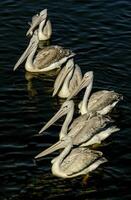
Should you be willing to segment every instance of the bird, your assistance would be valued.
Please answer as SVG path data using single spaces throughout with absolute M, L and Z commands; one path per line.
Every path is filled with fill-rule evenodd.
M 68 126 L 69 126 L 73 118 L 74 112 L 74 101 L 72 100 L 68 101 L 66 101 L 62 104 L 60 109 L 58 111 L 45 125 L 39 132 L 39 134 L 41 134 L 48 128 L 56 121 L 63 116 L 66 115 L 66 118 L 62 126 L 61 130 L 59 134 L 59 139 L 60 139 L 64 138 L 67 134 L 68 130 Z
M 79 85 L 84 84 L 82 85 L 87 86 L 91 80 L 93 76 L 93 71 L 89 71 L 85 73 L 82 81 L 82 73 L 80 67 L 76 64 L 74 63 L 74 59 L 72 58 L 70 58 L 66 64 L 61 70 L 58 75 L 55 81 L 54 85 L 53 98 L 56 94 L 60 97 L 63 98 L 67 98 L 75 91 L 73 90 L 78 90 L 79 86 Z
M 59 141 L 52 146 L 46 149 L 37 155 L 35 158 L 39 158 L 49 154 L 56 150 L 63 148 L 65 148 L 67 144 L 66 142 L 68 137 L 71 137 L 73 146 L 90 146 L 96 143 L 98 143 L 99 144 L 113 133 L 120 130 L 120 129 L 113 125 L 109 125 L 113 122 L 109 116 L 99 115 L 101 114 L 95 114 L 90 117 L 84 121 L 84 120 L 78 123 L 77 124 L 77 125 L 70 130 L 68 132 L 68 127 L 71 121 L 71 119 L 73 116 L 72 112 L 67 105 L 63 107 L 63 104 L 60 109 L 50 121 L 40 130 L 40 134 L 63 115 L 67 114 L 66 118 L 60 132 L 59 139 Z M 70 101 L 66 101 L 66 104 L 70 103 Z
M 41 73 L 49 71 L 57 68 L 61 68 L 61 65 L 67 61 L 67 60 L 75 55 L 75 53 L 74 53 L 70 50 L 57 45 L 54 45 L 45 47 L 39 51 L 37 53 L 38 43 L 39 43 L 38 36 L 38 31 L 36 30 L 33 35 L 26 50 L 25 51 L 14 66 L 14 70 L 16 70 L 21 63 L 27 58 L 25 65 L 26 72 L 27 71 L 37 73 Z
M 102 152 L 88 149 L 89 148 L 79 148 L 79 147 L 72 149 L 72 141 L 70 137 L 68 137 L 68 139 L 66 141 L 67 144 L 63 151 L 56 157 L 51 161 L 52 165 L 52 169 L 51 167 L 52 173 L 53 175 L 62 178 L 71 178 L 82 175 L 86 174 L 86 175 L 90 173 L 90 172 L 94 170 L 101 164 L 105 162 L 107 162 L 107 160 L 106 158 L 101 155 L 103 155 Z
M 68 100 L 66 101 L 62 104 L 62 105 L 60 110 L 55 114 L 53 118 L 50 119 L 52 120 L 49 120 L 45 126 L 39 131 L 39 135 L 40 134 L 46 130 L 47 128 L 61 117 L 66 114 L 67 114 L 67 116 L 64 123 L 63 124 L 61 131 L 59 135 L 60 138 L 64 137 L 66 135 L 68 128 L 68 127 L 70 124 L 73 118 L 74 110 L 74 102 L 72 100 Z M 90 84 L 90 80 L 91 81 L 93 76 L 93 72 L 91 71 L 85 73 L 83 78 L 82 81 L 82 85 L 84 86 Z M 72 65 L 68 65 L 70 66 L 68 67 L 72 69 Z M 87 116 L 86 118 L 87 120 L 89 116 Z M 70 60 L 71 63 L 69 64 L 72 64 L 72 61 Z
M 90 96 L 93 85 L 93 77 L 92 80 L 91 79 L 90 84 L 88 84 L 86 88 L 85 93 L 82 100 L 79 104 L 78 106 L 80 111 L 81 115 L 92 112 L 96 112 L 102 115 L 105 115 L 109 113 L 115 106 L 119 101 L 123 99 L 123 96 L 120 94 L 112 90 L 101 90 L 94 93 Z M 72 99 L 72 98 L 80 92 L 85 86 L 85 85 L 80 84 L 78 88 L 68 97 L 68 100 Z
M 32 36 L 35 30 L 37 29 L 38 31 L 38 37 L 39 41 L 45 41 L 50 39 L 52 34 L 52 27 L 51 22 L 47 17 L 47 9 L 42 10 L 39 14 L 34 15 L 32 18 L 32 22 L 28 24 L 30 24 L 30 27 L 26 34 L 26 36 Z
M 82 77 L 82 73 L 80 67 L 76 64 L 74 63 L 74 59 L 72 58 L 70 58 L 67 62 L 65 66 L 61 69 L 54 83 L 54 87 L 53 96 L 52 94 L 53 98 L 56 94 L 61 98 L 66 98 L 70 96 L 75 88 L 79 86 L 78 85 L 81 83 Z

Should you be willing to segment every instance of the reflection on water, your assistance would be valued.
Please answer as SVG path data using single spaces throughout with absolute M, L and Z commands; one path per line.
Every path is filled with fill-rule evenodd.
M 27 89 L 29 96 L 34 97 L 32 96 L 36 96 L 38 94 L 37 92 L 37 88 L 33 85 L 33 81 L 37 79 L 38 80 L 42 82 L 44 84 L 46 82 L 50 82 L 52 83 L 52 87 L 48 89 L 50 90 L 47 91 L 51 90 L 52 93 L 53 89 L 54 81 L 60 70 L 61 69 L 56 69 L 58 70 L 54 70 L 40 74 L 38 73 L 25 72 L 25 78 L 27 81 Z
M 131 114 L 131 66 L 130 68 L 131 58 L 130 53 L 131 36 L 130 32 L 131 26 L 131 1 L 112 0 L 108 1 L 80 1 L 72 0 L 52 2 L 40 0 L 38 1 L 22 1 L 6 0 L 0 2 L 1 11 L 0 14 L 1 19 L 0 34 L 1 51 L 0 56 L 1 77 L 0 82 L 1 87 L 0 102 L 1 106 L 0 133 L 0 164 L 1 172 L 0 176 L 1 184 L 0 199 L 17 199 L 21 200 L 26 199 L 30 200 L 35 199 L 66 199 L 69 197 L 79 199 L 131 199 L 130 187 L 131 178 L 129 162 L 131 157 L 130 153 L 131 147 L 130 143 L 131 137 L 131 127 L 130 123 L 131 119 L 130 112 Z M 52 176 L 50 169 L 50 161 L 57 153 L 47 156 L 40 162 L 34 163 L 34 156 L 57 140 L 61 125 L 63 121 L 62 119 L 45 132 L 45 135 L 39 137 L 35 135 L 47 121 L 59 108 L 63 100 L 52 97 L 53 85 L 56 76 L 58 72 L 54 71 L 52 75 L 35 75 L 25 72 L 23 65 L 13 72 L 13 66 L 28 44 L 29 39 L 25 37 L 28 27 L 27 23 L 36 12 L 38 12 L 44 8 L 48 8 L 48 12 L 53 28 L 53 34 L 51 44 L 56 45 L 60 45 L 73 50 L 76 54 L 75 61 L 80 65 L 83 74 L 89 70 L 93 70 L 95 77 L 93 91 L 101 89 L 111 89 L 123 94 L 124 100 L 117 106 L 112 115 L 120 129 L 118 133 L 114 134 L 108 139 L 98 149 L 102 151 L 108 160 L 108 162 L 91 174 L 86 187 L 82 182 L 82 177 L 75 178 L 70 180 L 64 180 Z M 82 93 L 74 100 L 77 102 L 81 101 Z

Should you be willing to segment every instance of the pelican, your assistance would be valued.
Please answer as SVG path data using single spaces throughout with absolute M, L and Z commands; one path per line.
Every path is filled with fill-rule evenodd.
M 51 23 L 49 19 L 47 19 L 47 9 L 45 9 L 41 11 L 40 14 L 37 14 L 32 17 L 32 24 L 31 22 L 30 27 L 26 34 L 26 36 L 30 36 L 28 35 L 32 36 L 34 31 L 38 26 L 38 37 L 39 41 L 44 40 L 49 40 L 51 38 L 52 32 L 52 27 Z
M 105 115 L 111 111 L 119 101 L 123 98 L 121 94 L 116 93 L 115 91 L 101 90 L 94 93 L 91 96 L 90 95 L 92 89 L 93 83 L 93 78 L 90 83 L 87 87 L 84 94 L 83 99 L 78 106 L 82 115 L 88 113 L 92 112 L 96 112 L 100 114 Z M 78 94 L 80 90 L 82 90 L 85 86 L 84 87 L 81 83 L 78 88 L 68 97 L 68 100 L 72 98 L 74 96 Z M 90 96 L 90 99 L 89 97 Z
M 66 98 L 70 96 L 74 90 L 74 89 L 80 85 L 82 78 L 82 73 L 80 67 L 76 64 L 74 64 L 74 59 L 72 58 L 70 59 L 69 59 L 65 66 L 62 68 L 57 77 L 54 84 L 54 91 L 52 96 L 55 96 L 56 94 L 60 97 L 62 98 Z
M 101 164 L 108 161 L 107 160 L 105 157 L 102 157 L 102 153 L 103 152 L 90 150 L 86 148 L 79 148 L 72 149 L 72 144 L 71 139 L 68 138 L 67 142 L 68 144 L 59 156 L 58 156 L 51 161 L 52 165 L 52 172 L 55 176 L 63 178 L 71 178 L 82 175 L 87 174 L 94 170 Z
M 79 146 L 77 145 L 84 146 L 88 146 L 92 145 L 96 143 L 100 143 L 99 144 L 113 133 L 120 130 L 115 125 L 109 126 L 111 124 L 112 120 L 108 117 L 103 115 L 97 114 L 98 115 L 93 115 L 84 121 L 82 121 L 76 124 L 75 128 L 74 126 L 69 132 L 68 129 L 69 124 L 71 121 L 71 117 L 73 117 L 73 114 L 71 114 L 71 109 L 67 108 L 62 106 L 60 109 L 52 119 L 43 127 L 39 133 L 41 133 L 62 116 L 65 114 L 67 114 L 64 124 L 61 129 L 60 134 L 60 141 L 59 141 L 51 147 L 50 147 L 38 154 L 35 158 L 39 158 L 49 154 L 52 152 L 52 148 L 54 151 L 54 146 L 56 150 L 60 148 L 65 148 L 67 144 L 67 138 L 70 137 L 72 138 L 72 144 L 75 146 Z M 70 104 L 70 101 L 66 101 L 66 104 Z
M 14 69 L 15 71 L 22 62 L 27 58 L 25 65 L 25 69 L 30 72 L 34 72 L 39 73 L 45 72 L 58 68 L 60 68 L 62 64 L 66 62 L 67 60 L 75 55 L 73 52 L 60 46 L 55 45 L 53 46 L 45 47 L 39 51 L 37 54 L 38 41 L 39 43 L 38 37 L 38 33 L 39 32 L 35 31 L 26 50 L 25 51 L 17 62 L 14 67 Z
M 68 128 L 68 127 L 70 124 L 72 120 L 74 112 L 74 102 L 70 100 L 69 102 L 68 100 L 64 102 L 61 107 L 59 111 L 55 114 L 53 118 L 49 120 L 45 126 L 39 131 L 39 135 L 40 134 L 43 132 L 58 119 L 64 115 L 67 114 L 67 116 L 61 130 L 60 135 L 60 139 L 65 136 L 66 136 Z M 93 72 L 92 71 L 86 72 L 83 78 L 82 82 L 83 88 L 86 84 L 86 86 L 91 83 L 89 82 L 91 81 L 93 76 Z M 69 68 L 71 68 L 71 70 L 73 65 L 69 65 Z M 69 63 L 69 61 L 72 63 L 71 59 L 67 62 Z M 88 119 L 89 116 L 88 115 L 86 119 Z

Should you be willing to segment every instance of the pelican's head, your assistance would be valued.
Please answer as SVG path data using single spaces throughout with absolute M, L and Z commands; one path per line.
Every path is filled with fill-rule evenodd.
M 45 16 L 47 17 L 47 9 L 45 9 L 40 12 L 40 16 L 46 17 Z
M 26 36 L 30 36 L 28 35 L 32 36 L 33 33 L 37 26 L 44 20 L 46 21 L 47 17 L 47 9 L 42 10 L 39 14 L 37 14 L 32 17 L 32 22 L 30 27 L 26 34 Z
M 86 87 L 91 83 L 93 82 L 93 71 L 88 71 L 90 72 L 86 72 L 83 77 L 81 82 L 79 86 L 78 84 L 78 86 L 74 91 L 68 98 L 68 100 L 69 100 L 78 94 L 82 89 Z
M 60 109 L 47 123 L 39 132 L 40 135 L 43 131 L 44 131 L 49 127 L 60 118 L 65 115 L 72 109 L 74 108 L 74 103 L 71 99 L 70 101 L 65 101 L 62 105 Z
M 26 49 L 17 62 L 14 67 L 14 72 L 18 67 L 18 66 L 24 62 L 26 58 L 30 55 L 31 52 L 37 49 L 38 43 L 39 42 L 38 37 L 38 33 L 39 32 L 35 31 L 31 39 L 30 40 L 28 47 Z
M 72 58 L 70 58 L 67 62 L 66 64 L 62 69 L 58 75 L 55 81 L 54 86 L 54 91 L 52 95 L 53 96 L 55 96 L 59 90 L 65 79 L 70 72 L 71 74 L 74 68 L 74 59 Z

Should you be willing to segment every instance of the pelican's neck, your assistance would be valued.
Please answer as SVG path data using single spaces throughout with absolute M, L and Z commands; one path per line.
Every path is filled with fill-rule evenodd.
M 58 94 L 59 97 L 66 98 L 70 95 L 69 86 L 70 80 L 72 76 L 73 72 L 73 68 L 69 73 L 65 79 L 61 89 L 59 93 Z
M 64 172 L 63 170 L 62 172 L 61 165 L 64 159 L 69 153 L 72 147 L 72 143 L 71 140 L 62 152 L 53 162 L 52 169 L 52 173 L 57 176 L 60 177 L 66 178 L 67 176 Z
M 27 60 L 25 64 L 25 66 L 26 70 L 30 72 L 34 72 L 34 68 L 35 68 L 33 61 L 33 59 L 37 49 L 37 47 L 35 47 L 32 51 L 27 58 Z
M 40 40 L 47 40 L 47 39 L 44 33 L 44 29 L 46 25 L 46 20 L 43 20 L 39 25 L 38 33 L 39 39 Z
M 69 112 L 68 112 L 65 120 L 62 126 L 59 137 L 60 139 L 60 141 L 63 137 L 67 136 L 68 126 L 69 128 L 70 123 L 72 120 L 74 112 L 74 105 L 73 105 Z
M 88 111 L 87 107 L 88 101 L 89 96 L 91 92 L 93 84 L 93 81 L 91 81 L 89 85 L 87 87 L 82 101 L 80 111 L 81 115 L 86 114 Z

